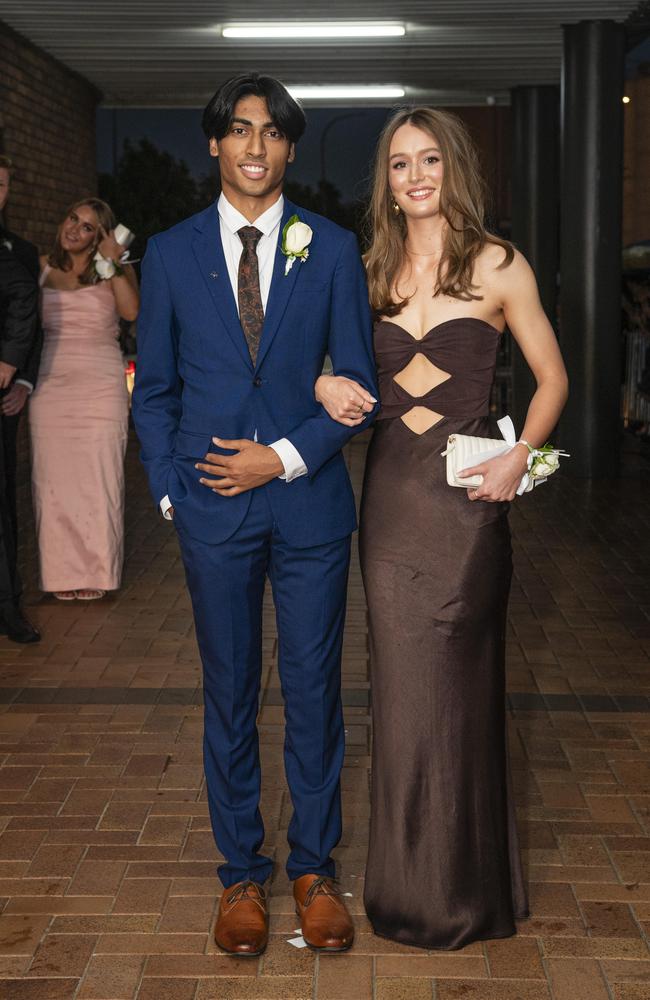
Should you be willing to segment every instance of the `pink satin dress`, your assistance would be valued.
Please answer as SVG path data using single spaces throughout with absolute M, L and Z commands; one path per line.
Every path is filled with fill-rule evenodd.
M 112 590 L 119 588 L 123 561 L 124 515 L 124 460 L 128 430 L 128 398 L 123 361 L 118 340 L 118 317 L 113 292 L 107 281 L 75 290 L 62 290 L 45 287 L 49 266 L 41 275 L 41 304 L 44 339 L 38 382 L 30 400 L 29 413 L 32 455 L 32 489 L 40 558 L 40 586 L 45 591 L 92 589 Z

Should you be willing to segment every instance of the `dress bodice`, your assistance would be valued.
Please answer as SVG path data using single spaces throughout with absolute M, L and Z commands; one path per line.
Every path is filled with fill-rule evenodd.
M 390 320 L 381 320 L 376 323 L 374 331 L 374 343 L 378 372 L 381 409 L 377 419 L 385 419 L 402 416 L 415 406 L 427 407 L 447 417 L 471 419 L 488 416 L 490 393 L 495 371 L 498 345 L 501 335 L 498 330 L 486 321 L 473 317 L 460 317 L 448 320 L 435 326 L 419 340 L 410 335 L 402 326 Z M 396 382 L 395 378 L 418 353 L 448 377 L 423 395 L 414 396 Z
M 88 364 L 97 365 L 119 361 L 121 366 L 121 354 L 119 346 L 119 319 L 114 295 L 109 282 L 103 281 L 74 290 L 50 288 L 44 284 L 50 269 L 48 265 L 41 274 L 41 315 L 44 334 L 43 352 L 41 362 L 41 374 L 48 374 L 76 367 L 85 368 Z

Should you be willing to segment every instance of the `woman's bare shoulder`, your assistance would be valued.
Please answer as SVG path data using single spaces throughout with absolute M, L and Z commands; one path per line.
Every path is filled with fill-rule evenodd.
M 477 257 L 476 266 L 483 279 L 490 283 L 509 284 L 514 281 L 520 281 L 532 273 L 531 267 L 522 253 L 514 247 L 505 247 L 500 244 L 490 243 L 485 246 Z
M 486 242 L 476 257 L 476 263 L 487 272 L 494 270 L 502 270 L 507 267 L 511 266 L 517 256 L 521 256 L 516 249 L 509 244 L 503 245 L 500 243 Z

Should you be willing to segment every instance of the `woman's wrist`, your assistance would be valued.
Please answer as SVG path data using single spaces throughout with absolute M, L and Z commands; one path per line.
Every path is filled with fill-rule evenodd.
M 526 441 L 521 439 L 515 443 L 515 444 L 511 450 L 510 454 L 517 459 L 518 464 L 521 466 L 522 474 L 528 469 L 528 460 L 531 448 Z

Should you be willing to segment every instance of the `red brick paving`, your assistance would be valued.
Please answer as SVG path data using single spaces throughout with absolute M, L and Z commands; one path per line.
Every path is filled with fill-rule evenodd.
M 0 865 L 0 1000 L 421 1000 L 646 1000 L 650 995 L 650 605 L 648 480 L 639 476 L 591 486 L 561 478 L 517 502 L 512 512 L 517 568 L 510 610 L 508 665 L 513 768 L 532 912 L 515 939 L 475 944 L 452 954 L 428 953 L 375 938 L 363 913 L 361 898 L 368 816 L 369 721 L 365 609 L 357 564 L 352 569 L 343 674 L 348 746 L 343 782 L 345 833 L 336 856 L 357 926 L 357 943 L 351 954 L 320 958 L 286 944 L 297 924 L 283 867 L 290 804 L 282 773 L 282 712 L 276 668 L 272 605 L 267 604 L 263 702 L 260 717 L 268 849 L 278 861 L 272 888 L 272 941 L 263 958 L 253 961 L 222 956 L 212 943 L 211 930 L 219 888 L 201 769 L 200 671 L 174 529 L 154 515 L 132 441 L 128 457 L 127 556 L 123 590 L 101 602 L 61 604 L 35 590 L 34 543 L 27 527 L 23 548 L 29 612 L 44 632 L 40 646 L 20 647 L 0 639 Z M 364 443 L 357 440 L 347 452 L 357 487 L 362 473 Z

